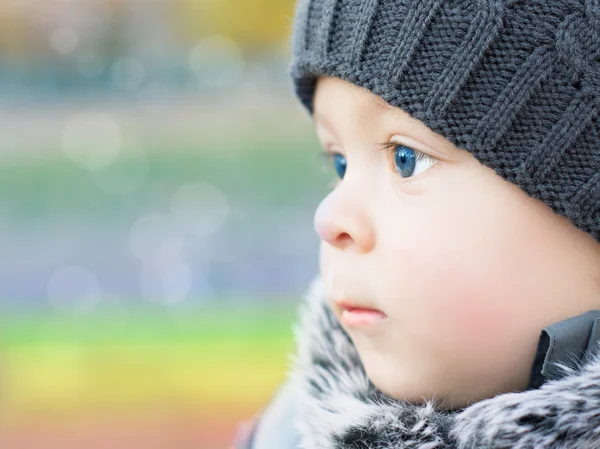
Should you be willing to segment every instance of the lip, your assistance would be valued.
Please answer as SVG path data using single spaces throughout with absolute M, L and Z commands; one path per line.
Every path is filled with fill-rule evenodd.
M 340 320 L 349 326 L 356 327 L 372 325 L 387 319 L 387 315 L 379 309 L 347 299 L 335 300 L 335 302 L 342 310 Z

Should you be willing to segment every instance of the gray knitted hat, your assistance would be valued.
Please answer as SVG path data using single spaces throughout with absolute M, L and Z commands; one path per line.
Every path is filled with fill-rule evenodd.
M 472 153 L 479 161 L 568 219 L 600 242 L 600 0 L 297 0 L 292 39 L 292 57 L 289 69 L 297 96 L 312 116 L 312 100 L 316 78 L 321 75 L 334 76 L 368 89 L 391 105 L 399 107 L 460 147 Z

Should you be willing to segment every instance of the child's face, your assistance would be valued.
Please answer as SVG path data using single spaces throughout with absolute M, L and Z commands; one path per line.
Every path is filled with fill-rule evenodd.
M 386 395 L 419 403 L 423 397 L 439 399 L 443 408 L 455 408 L 503 392 L 526 389 L 541 328 L 600 306 L 600 246 L 588 235 L 546 206 L 477 161 L 469 152 L 460 149 L 400 109 L 388 106 L 379 96 L 334 77 L 319 79 L 314 101 L 316 131 L 323 147 L 336 154 L 336 166 L 343 177 L 324 199 L 315 213 L 315 228 L 321 239 L 320 267 L 328 298 L 338 319 L 342 309 L 333 301 L 345 298 L 383 311 L 388 317 L 376 323 L 355 327 L 341 323 L 355 344 L 370 380 Z M 392 141 L 401 145 L 380 151 L 381 143 Z

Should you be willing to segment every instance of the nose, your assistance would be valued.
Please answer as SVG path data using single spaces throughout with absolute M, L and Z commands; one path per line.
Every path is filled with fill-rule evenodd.
M 355 247 L 358 251 L 366 253 L 372 250 L 375 244 L 375 233 L 371 219 L 365 207 L 366 201 L 361 199 L 358 192 L 353 192 L 349 189 L 344 189 L 343 183 L 327 195 L 319 205 L 314 216 L 314 228 L 320 238 L 332 246 L 341 249 Z

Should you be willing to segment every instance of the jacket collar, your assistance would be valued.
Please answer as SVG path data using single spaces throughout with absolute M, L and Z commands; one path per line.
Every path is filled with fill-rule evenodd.
M 539 387 L 520 392 L 502 394 L 475 403 L 461 410 L 451 411 L 437 410 L 431 402 L 419 405 L 393 399 L 384 395 L 369 381 L 352 341 L 341 327 L 326 301 L 321 279 L 317 276 L 300 306 L 299 320 L 293 328 L 298 351 L 292 357 L 291 375 L 301 389 L 296 425 L 305 449 L 364 449 L 403 448 L 426 449 L 557 449 L 561 448 L 584 449 L 600 449 L 600 354 L 590 357 L 576 367 L 560 366 L 562 377 L 548 380 Z

